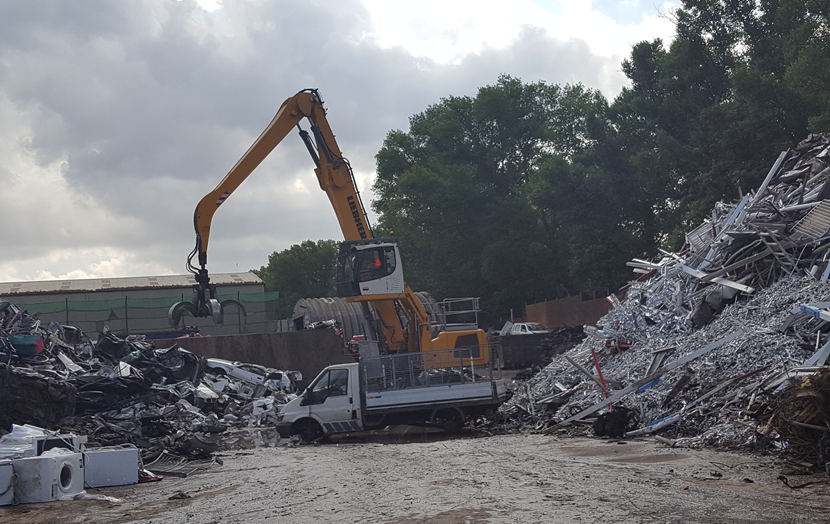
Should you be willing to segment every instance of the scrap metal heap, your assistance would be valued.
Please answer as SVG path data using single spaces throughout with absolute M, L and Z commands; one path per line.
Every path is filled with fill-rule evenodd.
M 497 427 L 552 432 L 569 426 L 593 424 L 598 434 L 638 435 L 660 430 L 678 439 L 676 444 L 694 446 L 776 445 L 787 448 L 795 459 L 816 466 L 830 462 L 830 382 L 824 365 L 830 352 L 830 282 L 830 138 L 812 134 L 793 151 L 782 152 L 759 189 L 734 203 L 717 202 L 710 219 L 687 235 L 686 249 L 677 253 L 663 252 L 660 261 L 635 260 L 629 263 L 640 278 L 628 286 L 624 301 L 609 296 L 614 308 L 594 327 L 586 327 L 587 339 L 558 358 L 523 386 L 502 409 Z M 812 403 L 810 409 L 798 409 L 787 402 L 803 402 L 807 396 Z M 614 415 L 622 422 L 610 432 L 605 426 Z M 820 370 L 822 379 L 805 378 Z
M 293 378 L 301 379 L 295 372 L 284 372 L 244 363 L 238 373 L 232 363 L 199 357 L 177 346 L 159 349 L 139 335 L 122 339 L 105 329 L 95 344 L 79 329 L 54 323 L 43 326 L 40 321 L 9 302 L 0 300 L 0 434 L 9 431 L 13 424 L 25 424 L 87 436 L 90 441 L 105 446 L 133 443 L 139 447 L 146 462 L 164 452 L 188 456 L 206 456 L 220 447 L 225 436 L 232 441 L 240 439 L 230 429 L 272 425 L 280 405 L 296 397 Z

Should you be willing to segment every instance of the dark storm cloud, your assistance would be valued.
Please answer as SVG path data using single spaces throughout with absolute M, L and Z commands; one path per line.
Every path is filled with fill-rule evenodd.
M 504 49 L 486 49 L 456 64 L 442 65 L 412 56 L 402 48 L 382 49 L 364 36 L 371 31 L 369 15 L 358 1 L 295 1 L 229 2 L 211 15 L 191 1 L 63 1 L 4 2 L 0 19 L 0 117 L 0 152 L 14 151 L 19 161 L 0 158 L 0 181 L 13 177 L 24 185 L 60 163 L 68 194 L 50 195 L 65 200 L 58 215 L 45 209 L 42 222 L 2 229 L 0 243 L 15 246 L 14 258 L 36 261 L 57 249 L 99 248 L 131 253 L 136 260 L 179 273 L 193 241 L 192 213 L 197 201 L 221 179 L 272 118 L 282 101 L 305 87 L 319 88 L 329 109 L 329 118 L 341 147 L 361 177 L 374 172 L 374 158 L 388 130 L 407 128 L 408 118 L 448 95 L 475 95 L 477 88 L 494 83 L 502 72 L 530 81 L 543 80 L 551 83 L 582 82 L 593 89 L 613 87 L 617 64 L 592 54 L 584 42 L 560 42 L 541 30 L 525 30 L 514 44 Z M 213 272 L 262 266 L 271 252 L 309 238 L 339 238 L 340 231 L 326 198 L 317 186 L 305 149 L 293 133 L 215 216 L 211 258 Z M 18 187 L 18 210 L 42 206 L 44 195 Z M 65 270 L 58 264 L 42 268 L 55 274 Z M 296 180 L 301 181 L 309 191 L 297 191 Z M 49 241 L 37 241 L 36 227 Z M 369 199 L 368 184 L 363 185 L 364 198 Z

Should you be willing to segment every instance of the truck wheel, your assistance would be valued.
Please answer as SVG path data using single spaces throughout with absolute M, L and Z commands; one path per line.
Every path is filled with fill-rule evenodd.
M 462 426 L 460 418 L 451 418 L 453 419 L 448 419 L 444 421 L 443 426 L 444 431 L 449 434 L 453 434 L 457 433 L 461 430 Z
M 437 420 L 442 426 L 445 432 L 451 434 L 457 433 L 462 429 L 464 421 L 463 417 L 463 413 L 455 409 L 447 409 L 445 410 L 441 410 L 438 414 Z
M 303 422 L 301 427 L 300 436 L 302 442 L 307 443 L 311 443 L 317 440 L 324 435 L 323 434 L 322 430 L 317 422 L 313 420 L 308 420 Z

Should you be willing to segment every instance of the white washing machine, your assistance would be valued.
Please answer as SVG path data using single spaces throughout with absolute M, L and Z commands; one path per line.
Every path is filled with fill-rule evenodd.
M 0 460 L 0 506 L 12 504 L 14 501 L 13 463 L 9 460 Z
M 81 453 L 65 453 L 55 450 L 45 452 L 42 456 L 17 459 L 12 461 L 14 472 L 17 476 L 14 492 L 14 496 L 17 503 L 34 503 L 68 499 L 84 490 L 84 479 L 83 458 Z

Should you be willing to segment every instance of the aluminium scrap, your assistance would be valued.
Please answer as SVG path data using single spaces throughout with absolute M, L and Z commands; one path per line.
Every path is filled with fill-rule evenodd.
M 658 261 L 636 260 L 629 263 L 640 278 L 628 286 L 624 301 L 610 296 L 613 307 L 594 327 L 585 329 L 588 338 L 534 376 L 501 410 L 497 427 L 545 431 L 595 405 L 605 409 L 605 393 L 584 374 L 584 369 L 594 370 L 591 351 L 599 353 L 599 364 L 609 384 L 609 395 L 631 388 L 630 393 L 620 395 L 618 405 L 633 410 L 644 425 L 669 420 L 663 430 L 681 438 L 680 444 L 730 446 L 756 442 L 770 434 L 766 427 L 770 412 L 765 406 L 787 380 L 788 372 L 807 363 L 830 340 L 824 319 L 798 307 L 830 300 L 830 184 L 830 138 L 813 134 L 794 149 L 781 154 L 759 188 L 733 203 L 717 202 L 709 220 L 688 234 L 685 249 L 677 253 L 663 252 Z M 736 337 L 687 362 L 681 360 L 735 332 Z M 662 369 L 664 373 L 646 384 L 640 382 Z

